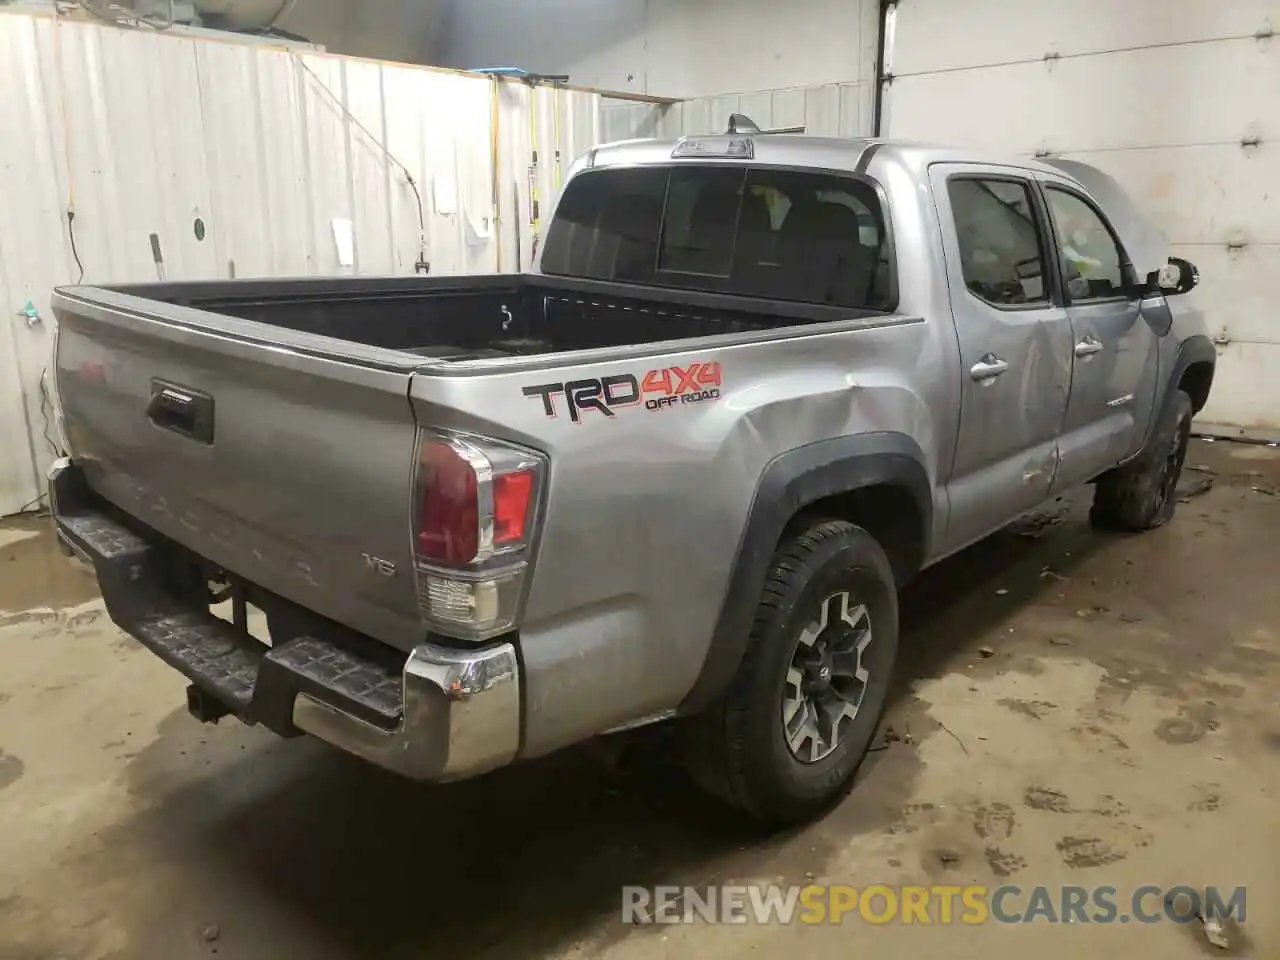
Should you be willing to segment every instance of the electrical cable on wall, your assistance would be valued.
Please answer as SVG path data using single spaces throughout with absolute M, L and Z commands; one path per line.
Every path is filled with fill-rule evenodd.
M 49 372 L 47 367 L 42 370 L 40 381 L 41 402 L 40 409 L 42 420 L 42 436 L 56 457 L 64 456 L 64 452 L 50 435 L 50 409 L 53 404 L 49 394 L 48 383 Z
M 72 256 L 78 270 L 78 274 L 76 282 L 78 284 L 83 282 L 85 272 L 84 267 L 78 252 L 74 225 L 75 215 L 74 209 L 69 206 L 66 215 L 67 230 Z
M 65 213 L 67 233 L 72 257 L 78 270 L 77 283 L 83 282 L 85 270 L 78 251 L 74 223 L 76 215 L 75 202 L 75 181 L 71 155 L 71 130 L 67 106 L 67 95 L 61 45 L 61 21 L 58 16 L 62 12 L 59 6 L 55 3 L 53 42 L 59 106 L 62 124 L 63 142 L 63 156 L 67 179 L 67 204 Z
M 407 182 L 414 194 L 416 203 L 419 228 L 419 255 L 414 267 L 416 273 L 428 274 L 430 270 L 430 264 L 426 257 L 427 247 L 424 212 L 422 198 L 418 187 L 411 174 L 405 169 L 405 174 Z
M 47 388 L 48 370 L 47 366 L 42 371 L 39 383 L 41 395 L 40 411 L 43 423 L 42 436 L 52 451 L 55 458 L 64 456 L 65 452 L 61 450 L 49 434 L 50 427 L 49 410 L 51 403 Z M 48 496 L 47 491 L 43 491 L 34 498 L 26 502 L 17 509 L 16 514 L 24 514 L 33 508 L 40 507 L 42 512 L 47 512 L 48 507 L 44 503 Z
M 322 78 L 317 74 L 299 57 L 294 58 L 299 66 L 317 82 L 324 92 L 342 114 L 360 130 L 385 157 L 401 171 L 407 184 L 413 192 L 416 202 L 419 230 L 419 242 L 418 257 L 415 263 L 415 273 L 430 273 L 430 264 L 427 258 L 427 247 L 424 209 L 419 188 L 415 179 L 407 166 L 396 157 L 383 142 L 364 125 L 329 88 Z

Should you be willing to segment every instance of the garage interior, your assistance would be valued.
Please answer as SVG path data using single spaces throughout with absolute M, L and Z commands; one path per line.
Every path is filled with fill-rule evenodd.
M 587 13 L 569 0 L 445 0 L 362 5 L 345 0 L 256 3 L 52 4 L 0 3 L 0 407 L 0 755 L 0 958 L 580 958 L 917 956 L 1275 957 L 1280 944 L 1280 672 L 1280 599 L 1268 587 L 1280 537 L 1280 380 L 1271 375 L 1278 205 L 1270 199 L 1280 87 L 1275 0 L 1030 4 L 1001 0 L 798 0 L 785 9 L 755 0 L 601 0 Z M 229 720 L 205 727 L 188 716 L 181 678 L 111 625 L 92 579 L 66 562 L 50 535 L 40 481 L 60 446 L 45 378 L 53 337 L 49 290 L 73 282 L 348 274 L 516 272 L 531 265 L 539 229 L 526 213 L 535 192 L 549 211 L 573 157 L 601 141 L 721 131 L 730 113 L 744 113 L 767 132 L 940 141 L 1007 155 L 1080 158 L 1115 175 L 1202 276 L 1199 295 L 1219 354 L 1213 394 L 1197 420 L 1175 521 L 1141 538 L 1099 534 L 1087 525 L 1087 495 L 1061 502 L 928 571 L 903 594 L 903 656 L 889 713 L 852 794 L 824 820 L 768 836 L 700 796 L 661 756 L 600 757 L 579 748 L 454 786 L 415 786 L 307 739 L 283 741 Z M 1215 945 L 1199 923 L 1146 925 L 626 926 L 618 917 L 623 884 L 977 884 L 1246 887 L 1249 919 Z M 557 80 L 531 84 L 469 71 L 511 66 Z

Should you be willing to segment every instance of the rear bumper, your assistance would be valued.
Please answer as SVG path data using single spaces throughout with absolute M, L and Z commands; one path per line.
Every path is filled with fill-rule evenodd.
M 94 505 L 75 466 L 64 457 L 50 469 L 49 488 L 57 542 L 64 553 L 94 570 L 111 620 L 246 723 L 261 723 L 286 736 L 306 732 L 375 764 L 414 779 L 440 781 L 465 778 L 509 763 L 519 751 L 521 715 L 519 663 L 513 644 L 501 643 L 475 650 L 459 650 L 423 643 L 402 662 L 389 662 L 386 651 L 369 644 L 346 644 L 305 635 L 270 648 L 211 614 L 205 606 L 185 601 L 172 588 L 172 559 L 155 539 L 145 538 Z
M 331 703 L 302 692 L 295 698 L 291 720 L 298 728 L 366 760 L 414 779 L 442 781 L 468 777 L 506 764 L 515 758 L 519 742 L 519 699 L 516 654 L 512 644 L 506 643 L 480 651 L 459 651 L 423 644 L 413 650 L 402 673 L 402 721 L 392 732 L 360 720 Z

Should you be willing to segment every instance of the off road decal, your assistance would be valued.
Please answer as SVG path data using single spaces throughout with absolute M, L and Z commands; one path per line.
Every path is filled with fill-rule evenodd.
M 595 412 L 612 419 L 619 409 L 641 406 L 651 412 L 667 410 L 682 406 L 719 400 L 722 383 L 722 367 L 717 360 L 648 370 L 638 378 L 632 374 L 616 374 L 611 376 L 541 384 L 522 388 L 524 397 L 541 399 L 545 416 L 556 418 L 563 406 L 573 423 L 580 423 L 587 412 Z

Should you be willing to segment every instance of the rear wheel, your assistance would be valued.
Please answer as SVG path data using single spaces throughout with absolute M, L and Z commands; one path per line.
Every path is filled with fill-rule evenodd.
M 1090 520 L 1097 528 L 1135 532 L 1157 528 L 1171 520 L 1177 504 L 1176 490 L 1188 449 L 1193 411 L 1192 402 L 1184 391 L 1178 390 L 1165 411 L 1148 445 L 1134 461 L 1101 477 L 1096 485 Z
M 782 544 L 774 556 L 742 663 L 722 699 L 703 715 L 690 720 L 688 765 L 693 778 L 708 791 L 759 819 L 777 823 L 802 821 L 822 811 L 847 790 L 872 740 L 886 702 L 897 652 L 898 618 L 896 590 L 890 564 L 879 544 L 863 529 L 843 521 L 823 521 Z

